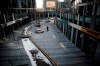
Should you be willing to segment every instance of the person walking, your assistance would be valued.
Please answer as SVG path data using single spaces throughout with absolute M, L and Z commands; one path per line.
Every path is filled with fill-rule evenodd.
M 49 31 L 49 27 L 47 26 L 46 30 L 47 28 L 47 31 Z

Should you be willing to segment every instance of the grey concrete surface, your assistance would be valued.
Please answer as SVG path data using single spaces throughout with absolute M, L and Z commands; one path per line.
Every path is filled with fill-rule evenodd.
M 54 59 L 55 62 L 57 62 L 58 66 L 97 66 L 93 61 L 93 60 L 88 57 L 79 49 L 70 41 L 68 40 L 66 36 L 64 36 L 62 32 L 56 27 L 52 21 L 50 22 L 46 22 L 46 24 L 44 19 L 44 21 L 40 20 L 42 21 L 41 24 L 41 29 L 44 30 L 44 33 L 40 33 L 36 34 L 35 31 L 37 27 L 36 28 L 34 24 L 33 23 L 32 21 L 31 24 L 32 25 L 29 29 L 28 32 L 33 39 L 39 47 L 40 47 L 53 59 Z M 14 36 L 14 37 L 13 38 L 13 34 L 12 33 L 6 37 L 4 41 L 1 41 L 0 39 L 0 66 L 13 66 L 24 65 L 31 66 L 31 64 L 29 58 L 26 53 L 24 49 L 23 45 L 20 38 L 18 37 L 20 37 L 22 32 L 25 27 L 29 25 L 28 23 L 27 25 L 25 25 L 16 30 L 15 29 Z M 49 27 L 49 31 L 46 30 L 47 25 Z M 14 42 L 14 38 L 15 37 L 15 40 Z
M 35 41 L 37 45 L 41 47 L 50 57 L 54 59 L 55 62 L 57 62 L 58 66 L 97 66 L 94 62 L 93 60 L 88 57 L 79 49 L 70 41 L 68 40 L 66 36 L 64 36 L 62 32 L 56 27 L 52 21 L 47 23 L 44 22 L 46 21 L 42 21 L 41 24 L 41 29 L 44 30 L 44 33 L 38 33 L 40 34 L 35 33 L 35 29 L 36 29 L 35 25 L 32 25 L 28 31 L 28 32 L 32 32 L 31 37 L 32 35 L 33 40 Z M 46 30 L 46 27 L 49 26 L 49 31 Z
M 32 66 L 30 62 L 29 58 L 26 53 L 24 49 L 23 45 L 20 38 L 19 38 L 21 35 L 22 31 L 25 27 L 29 25 L 30 24 L 27 24 L 23 26 L 18 29 L 16 29 L 14 33 L 14 37 L 13 38 L 13 33 L 12 33 L 4 38 L 6 39 L 4 40 L 0 40 L 0 66 L 18 66 L 19 64 L 19 66 L 23 65 L 26 66 L 24 65 L 31 66 Z

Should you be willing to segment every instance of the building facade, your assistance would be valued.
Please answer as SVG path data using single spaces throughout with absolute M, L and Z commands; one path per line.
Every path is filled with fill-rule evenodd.
M 71 5 L 70 7 L 70 4 L 68 8 L 62 7 L 65 6 L 63 3 L 62 5 L 64 6 L 61 6 L 60 7 L 61 3 L 58 3 L 59 6 L 58 7 L 62 8 L 63 9 L 58 9 L 58 11 L 56 13 L 57 18 L 55 19 L 57 27 L 64 33 L 66 37 L 68 37 L 69 40 L 79 48 L 86 54 L 91 57 L 91 58 L 96 60 L 96 61 L 100 62 L 100 56 L 99 58 L 100 52 L 100 28 L 99 30 L 100 26 L 100 1 L 98 0 L 72 0 L 66 3 L 70 3 Z
M 6 0 L 8 1 L 4 0 L 2 1 L 0 1 L 0 39 L 2 39 L 3 38 L 15 29 L 26 23 L 30 21 L 30 19 L 33 20 L 35 19 L 35 14 L 34 16 L 35 12 L 35 0 Z

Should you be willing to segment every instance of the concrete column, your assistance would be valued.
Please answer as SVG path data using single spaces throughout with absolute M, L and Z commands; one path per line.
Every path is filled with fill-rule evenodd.
M 52 12 L 52 18 L 54 13 L 52 10 L 53 14 Z
M 75 38 L 76 36 L 75 41 L 75 46 L 77 42 L 78 30 L 79 29 L 76 29 L 76 34 Z
M 3 33 L 4 39 L 6 35 L 5 34 L 5 29 L 3 25 L 2 23 L 2 25 Z M 6 24 L 6 18 L 4 13 L 3 17 L 4 15 L 4 21 Z
M 92 13 L 92 15 L 95 15 L 96 13 L 96 0 L 94 0 L 93 8 Z
M 94 28 L 96 21 L 96 15 L 97 11 L 96 0 L 94 0 L 93 8 L 92 13 L 92 17 L 90 27 L 90 29 L 94 29 Z
M 79 24 L 80 20 L 80 15 L 78 13 L 78 17 L 77 24 Z
M 82 40 L 81 47 L 81 51 L 83 48 L 84 38 L 84 34 L 82 34 Z
M 48 19 L 49 17 L 49 11 L 48 13 Z
M 12 13 L 13 22 L 15 20 L 14 13 Z
M 39 13 L 39 19 L 40 17 L 40 11 Z
M 61 18 L 61 12 L 60 14 L 60 20 Z
M 26 9 L 26 15 L 28 13 L 28 9 Z M 27 0 L 26 1 L 26 8 L 28 8 L 27 5 Z
M 90 29 L 94 29 L 96 22 L 96 16 L 94 14 L 91 19 L 90 28 Z
M 18 1 L 18 8 L 22 8 L 21 3 L 21 1 Z
M 71 35 L 71 42 L 73 39 L 73 34 L 74 28 L 72 26 Z
M 32 4 L 32 2 L 34 1 L 31 0 L 31 9 L 32 7 L 33 2 Z
M 63 24 L 63 35 L 64 33 L 64 22 Z
M 3 14 L 5 24 L 7 22 L 6 19 L 5 14 Z
M 85 19 L 86 11 L 86 7 L 85 5 L 83 11 L 83 16 L 82 25 L 84 28 Z
M 95 56 L 95 60 L 99 63 L 100 63 L 100 40 L 97 44 L 96 52 Z

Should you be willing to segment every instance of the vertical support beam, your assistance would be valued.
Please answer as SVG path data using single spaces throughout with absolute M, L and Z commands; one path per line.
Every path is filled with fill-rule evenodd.
M 68 23 L 65 28 L 65 34 L 67 37 L 67 31 L 68 27 L 67 29 Z
M 52 10 L 52 18 L 54 13 Z
M 48 19 L 49 17 L 49 10 L 48 12 Z
M 95 60 L 100 63 L 100 40 L 97 44 L 96 52 L 95 56 Z
M 60 20 L 61 18 L 61 11 L 60 13 Z
M 90 27 L 90 29 L 94 29 L 96 21 L 96 17 L 97 9 L 96 1 L 94 0 L 93 8 L 92 13 L 92 17 Z
M 15 20 L 14 13 L 12 13 L 13 22 Z
M 90 29 L 94 29 L 96 21 L 96 16 L 94 15 L 92 15 L 92 17 L 90 25 Z
M 22 11 L 20 9 L 20 14 L 18 15 L 22 15 Z M 23 18 L 19 16 L 18 18 Z
M 16 12 L 16 17 L 18 20 L 18 14 L 19 14 L 17 9 Z
M 3 24 L 2 23 L 3 35 L 4 39 L 6 37 L 5 33 L 5 29 Z M 3 15 L 5 24 L 6 24 L 6 19 L 5 14 Z
M 26 7 L 27 9 L 27 0 L 25 0 Z
M 44 19 L 44 10 L 42 13 Z
M 85 5 L 83 11 L 83 15 L 82 26 L 84 27 L 85 20 L 85 16 L 86 12 L 85 10 L 86 6 Z
M 13 32 L 13 38 L 15 42 L 15 37 L 14 30 L 14 26 L 11 26 L 11 28 Z
M 6 22 L 10 21 L 9 20 L 9 17 L 7 12 L 6 18 Z
M 63 35 L 64 33 L 64 27 L 65 27 L 63 22 Z
M 21 3 L 21 1 L 19 0 L 17 0 L 18 4 L 18 8 L 22 8 Z
M 96 6 L 96 0 L 94 0 L 93 8 L 92 13 L 92 15 L 96 15 L 96 9 L 97 11 Z
M 35 12 L 35 17 L 34 15 L 35 18 L 35 22 L 36 20 L 36 9 Z
M 74 24 L 75 20 L 75 14 L 73 12 L 73 19 L 72 21 Z
M 83 50 L 83 46 L 84 40 L 84 34 L 82 34 L 82 41 L 81 46 L 81 50 Z
M 27 0 L 26 1 L 26 8 L 29 8 L 27 7 L 28 3 Z M 26 15 L 28 13 L 28 9 L 26 9 Z
M 71 35 L 71 43 L 73 39 L 73 34 L 74 28 L 72 26 Z
M 70 16 L 68 12 L 68 23 L 70 20 Z
M 46 11 L 46 1 L 48 0 L 42 0 L 44 1 L 43 5 L 44 9 L 43 7 L 44 11 Z
M 15 42 L 15 40 L 14 29 L 14 25 L 11 26 L 13 33 L 13 38 Z M 13 22 L 15 20 L 14 15 L 14 13 L 12 13 Z
M 6 19 L 5 14 L 3 14 L 5 24 L 7 22 Z
M 5 33 L 4 24 L 1 24 L 3 31 L 3 38 L 7 37 L 6 36 Z
M 79 26 L 80 19 L 80 15 L 78 13 L 78 18 L 77 23 Z
M 32 18 L 33 12 L 33 10 L 30 10 L 31 14 L 31 19 L 33 22 L 33 16 Z M 33 1 L 31 0 L 31 8 L 33 8 Z
M 42 12 L 39 12 L 39 19 L 40 17 L 40 13 Z
M 34 1 L 31 0 L 31 9 L 32 7 L 33 2 L 32 4 L 32 2 Z
M 78 29 L 76 29 L 76 34 L 75 38 L 76 36 L 75 41 L 75 46 L 77 42 L 78 33 Z

